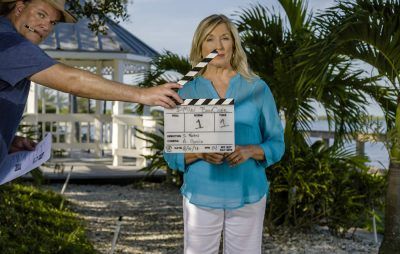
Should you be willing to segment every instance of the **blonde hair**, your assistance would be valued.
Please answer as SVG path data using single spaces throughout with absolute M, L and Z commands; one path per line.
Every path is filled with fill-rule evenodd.
M 246 55 L 241 44 L 239 33 L 236 27 L 229 18 L 224 15 L 220 14 L 220 15 L 215 14 L 207 17 L 201 21 L 196 30 L 193 38 L 191 50 L 190 55 L 190 61 L 193 67 L 201 61 L 204 56 L 202 56 L 202 45 L 208 35 L 220 24 L 226 24 L 232 36 L 233 40 L 233 52 L 231 60 L 231 63 L 233 70 L 238 72 L 245 78 L 249 80 L 253 79 L 257 77 L 249 68 Z M 205 71 L 203 70 L 200 74 L 201 74 Z

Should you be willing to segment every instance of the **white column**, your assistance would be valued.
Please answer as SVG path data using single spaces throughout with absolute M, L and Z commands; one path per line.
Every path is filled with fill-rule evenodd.
M 31 124 L 34 124 L 36 127 L 38 123 L 38 86 L 37 84 L 32 82 L 31 86 L 30 87 L 29 93 L 26 106 L 26 113 L 35 115 L 34 122 L 29 123 Z M 39 134 L 38 132 L 39 128 L 37 128 L 37 133 L 35 134 Z
M 95 153 L 98 157 L 102 156 L 101 152 L 101 148 L 100 146 L 102 142 L 102 134 L 103 130 L 102 129 L 103 126 L 101 121 L 99 120 L 101 116 L 102 112 L 101 111 L 102 101 L 96 100 L 95 101 L 95 111 L 94 130 L 94 137 L 95 149 Z M 96 74 L 100 76 L 102 75 L 102 69 L 103 67 L 101 62 L 100 61 L 96 61 Z
M 113 103 L 112 115 L 113 119 L 112 136 L 112 146 L 113 162 L 113 166 L 118 166 L 122 164 L 122 156 L 118 155 L 117 154 L 117 150 L 121 148 L 123 148 L 123 126 L 119 125 L 115 119 L 115 116 L 122 115 L 123 113 L 123 102 L 117 102 L 117 101 Z M 120 60 L 115 60 L 114 63 L 113 81 L 123 82 L 124 68 L 124 62 Z
M 31 86 L 30 87 L 29 96 L 28 96 L 26 113 L 31 114 L 38 114 L 38 89 L 37 84 L 32 82 Z
M 157 133 L 157 121 L 151 116 L 142 116 L 142 123 L 143 131 L 155 133 Z M 147 141 L 136 138 L 135 140 L 139 143 L 137 145 L 141 150 L 141 154 L 146 155 L 150 155 L 155 152 L 151 150 L 152 149 L 147 148 L 149 144 L 148 145 Z M 143 159 L 141 167 L 145 167 L 147 166 L 147 162 L 144 156 Z M 139 142 L 140 140 L 140 144 Z
M 40 114 L 46 114 L 46 104 L 45 91 L 45 87 L 41 85 L 40 86 L 41 102 L 41 110 Z M 46 126 L 46 122 L 44 121 L 41 122 L 42 126 L 42 137 L 46 136 L 45 135 Z

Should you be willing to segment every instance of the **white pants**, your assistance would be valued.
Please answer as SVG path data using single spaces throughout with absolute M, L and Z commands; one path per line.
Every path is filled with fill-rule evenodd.
M 187 198 L 183 198 L 184 234 L 184 254 L 217 254 L 219 249 L 221 234 L 223 230 L 223 254 L 260 254 L 261 250 L 263 225 L 266 203 L 265 195 L 259 202 L 247 205 L 241 208 L 232 210 L 203 208 L 190 203 Z

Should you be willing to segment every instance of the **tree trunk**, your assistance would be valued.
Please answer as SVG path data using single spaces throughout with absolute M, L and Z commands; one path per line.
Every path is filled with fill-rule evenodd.
M 385 223 L 385 228 L 383 241 L 380 247 L 379 252 L 381 254 L 385 254 L 400 253 L 400 162 L 391 161 L 389 168 L 388 183 L 386 198 Z
M 395 123 L 395 137 L 393 141 L 393 145 L 390 152 L 390 161 L 388 177 L 388 184 L 386 192 L 385 222 L 384 237 L 378 253 L 385 254 L 400 253 L 400 148 L 399 144 L 400 130 L 400 96 L 398 96 L 397 101 L 397 105 Z

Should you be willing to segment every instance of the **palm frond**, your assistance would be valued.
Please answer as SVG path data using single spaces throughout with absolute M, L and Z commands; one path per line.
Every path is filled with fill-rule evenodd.
M 138 84 L 139 87 L 151 87 L 169 82 L 175 82 L 179 80 L 168 80 L 162 75 L 167 71 L 172 70 L 177 72 L 183 75 L 188 72 L 191 68 L 189 61 L 186 57 L 182 57 L 169 51 L 165 51 L 165 52 L 157 57 L 151 62 L 151 66 L 150 70 L 146 73 L 143 81 Z M 138 104 L 135 109 L 138 114 L 143 114 L 143 105 Z
M 350 1 L 339 2 L 336 6 L 329 9 L 323 14 L 316 18 L 316 22 L 319 27 L 319 31 L 325 39 L 325 47 L 331 51 L 339 52 L 347 55 L 353 58 L 359 59 L 375 67 L 381 75 L 385 75 L 391 82 L 394 86 L 399 79 L 400 71 L 400 17 L 398 14 L 400 11 L 400 1 L 392 0 L 387 1 L 379 0 L 358 0 L 354 2 Z
M 301 30 L 308 29 L 311 23 L 312 16 L 307 14 L 307 2 L 306 2 L 302 0 L 279 0 L 279 2 L 283 8 L 289 21 L 290 25 L 291 32 L 294 34 Z
M 187 57 L 180 56 L 177 54 L 173 53 L 170 51 L 165 51 L 163 54 L 156 58 L 153 62 L 154 65 L 157 70 L 173 70 L 183 75 L 187 73 L 191 69 L 191 65 L 189 62 Z

